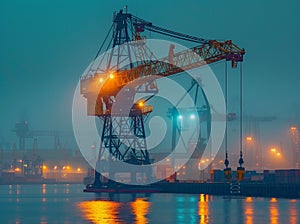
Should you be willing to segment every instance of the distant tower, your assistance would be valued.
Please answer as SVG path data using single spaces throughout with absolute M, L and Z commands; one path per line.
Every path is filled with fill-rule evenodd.
M 28 122 L 26 121 L 20 121 L 22 122 L 17 122 L 15 125 L 15 129 L 12 131 L 16 132 L 16 133 L 19 138 L 19 150 L 24 150 L 25 148 L 25 137 L 26 139 L 29 135 L 29 129 Z

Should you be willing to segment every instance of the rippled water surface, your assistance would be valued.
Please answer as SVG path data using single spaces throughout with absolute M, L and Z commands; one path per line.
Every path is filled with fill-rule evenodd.
M 83 185 L 54 184 L 48 185 L 0 185 L 0 193 L 1 223 L 99 223 L 103 224 L 108 223 L 173 223 L 244 223 L 248 224 L 265 223 L 288 223 L 293 224 L 300 223 L 300 200 L 290 199 L 262 198 L 215 196 L 206 195 L 168 194 L 103 194 L 83 193 Z

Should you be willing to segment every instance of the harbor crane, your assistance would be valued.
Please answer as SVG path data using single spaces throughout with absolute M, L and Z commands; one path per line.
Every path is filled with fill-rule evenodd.
M 21 151 L 25 150 L 25 140 L 29 138 L 33 139 L 33 142 L 35 146 L 37 143 L 37 138 L 40 137 L 53 137 L 54 141 L 54 149 L 61 149 L 60 136 L 65 134 L 70 135 L 70 133 L 61 131 L 43 130 L 30 130 L 30 126 L 28 122 L 29 121 L 19 121 L 21 122 L 16 122 L 15 127 L 13 130 L 19 138 L 19 150 Z
M 150 164 L 151 162 L 147 148 L 144 124 L 146 118 L 152 111 L 152 106 L 146 104 L 151 97 L 141 101 L 134 102 L 134 96 L 138 93 L 148 93 L 155 95 L 159 90 L 155 82 L 159 77 L 168 77 L 188 70 L 222 61 L 231 62 L 232 68 L 237 68 L 238 64 L 242 62 L 245 50 L 239 47 L 230 40 L 222 41 L 210 40 L 181 33 L 157 26 L 152 23 L 127 12 L 127 7 L 125 12 L 122 10 L 114 14 L 112 24 L 94 60 L 80 80 L 80 92 L 87 100 L 87 115 L 99 117 L 103 122 L 101 134 L 101 143 L 97 164 L 98 166 L 106 149 L 110 154 L 109 158 L 111 162 L 114 159 L 137 165 Z M 174 53 L 174 45 L 170 45 L 169 54 L 158 60 L 145 45 L 147 39 L 144 35 L 146 31 L 170 38 L 178 39 L 193 43 L 197 46 L 185 50 Z M 131 88 L 122 89 L 127 85 L 139 79 L 143 78 L 143 82 Z M 94 184 L 100 184 L 100 174 L 95 168 L 95 180 Z M 240 167 L 238 168 L 243 176 L 244 169 L 243 167 L 242 148 L 241 149 Z M 225 175 L 231 175 L 231 170 L 226 163 Z M 116 97 L 120 91 L 123 91 L 120 98 Z M 121 64 L 125 61 L 130 61 L 127 65 Z M 205 106 L 209 109 L 209 103 Z M 109 175 L 114 175 L 114 173 L 109 173 Z M 134 182 L 135 177 L 131 178 Z

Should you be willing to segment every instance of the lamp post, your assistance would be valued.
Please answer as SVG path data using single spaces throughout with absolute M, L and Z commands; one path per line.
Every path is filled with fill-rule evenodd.
M 252 145 L 253 147 L 253 137 L 250 135 L 249 135 L 245 137 L 245 157 L 247 158 L 248 162 L 248 168 L 252 169 L 254 167 L 253 164 L 255 156 L 254 153 Z
M 271 147 L 269 150 L 271 158 L 271 166 L 273 161 L 274 162 L 275 162 L 277 166 L 279 161 L 280 162 L 282 160 L 283 156 L 282 152 L 281 151 L 281 150 L 276 147 Z M 274 163 L 273 164 L 274 166 Z
M 299 148 L 299 131 L 297 126 L 294 125 L 290 127 L 290 132 L 292 147 L 292 164 L 293 168 L 300 168 Z

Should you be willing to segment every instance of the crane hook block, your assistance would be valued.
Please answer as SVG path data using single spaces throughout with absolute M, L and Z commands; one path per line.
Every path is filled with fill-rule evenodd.
M 243 167 L 238 167 L 237 170 L 237 180 L 239 181 L 243 180 L 245 171 L 245 168 Z
M 226 179 L 230 180 L 232 177 L 232 172 L 231 168 L 228 167 L 224 169 L 224 175 Z

